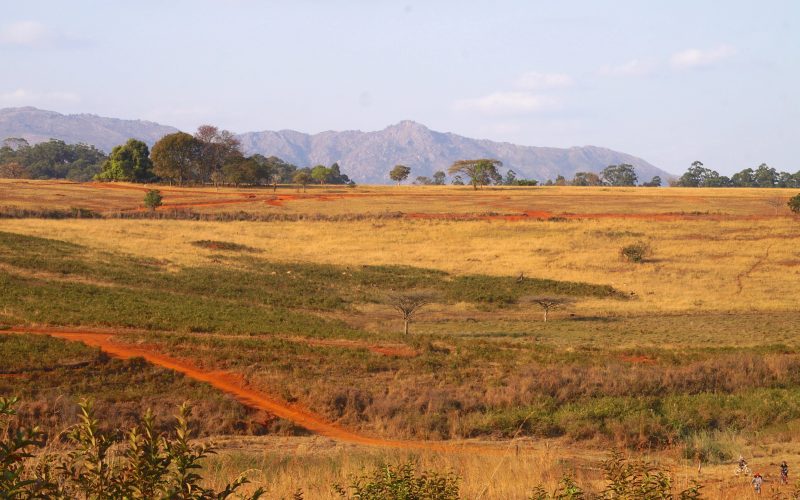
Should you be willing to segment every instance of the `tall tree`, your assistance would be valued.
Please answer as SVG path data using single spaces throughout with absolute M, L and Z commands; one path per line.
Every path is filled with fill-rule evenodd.
M 314 180 L 309 169 L 304 168 L 298 170 L 294 173 L 293 180 L 294 183 L 302 185 L 304 193 L 306 190 L 306 186 Z
M 637 182 L 637 175 L 633 166 L 629 164 L 620 164 L 618 165 L 611 165 L 607 167 L 601 172 L 600 176 L 604 183 L 604 184 L 612 186 L 634 186 Z
M 154 173 L 160 177 L 182 184 L 186 181 L 203 179 L 199 174 L 199 164 L 202 151 L 202 142 L 191 135 L 183 132 L 178 132 L 162 137 L 153 147 L 151 153 Z
M 401 182 L 405 181 L 411 173 L 411 169 L 404 165 L 398 164 L 393 167 L 389 174 L 391 180 L 397 182 L 398 187 Z
M 326 183 L 329 178 L 331 174 L 331 170 L 323 165 L 315 165 L 311 170 L 311 177 L 315 180 L 320 184 Z
M 572 181 L 572 185 L 577 186 L 598 186 L 602 185 L 602 181 L 599 175 L 593 172 L 577 172 L 574 176 Z
M 104 163 L 101 172 L 96 176 L 100 180 L 109 180 L 143 182 L 150 181 L 155 177 L 152 170 L 152 163 L 149 156 L 149 150 L 147 146 L 144 142 L 134 139 L 130 139 L 123 145 L 119 145 L 114 147 L 110 156 Z
M 499 159 L 485 159 L 464 160 L 460 160 L 453 163 L 448 169 L 450 175 L 460 173 L 466 175 L 470 178 L 470 182 L 476 190 L 481 186 L 487 185 L 493 183 L 501 183 L 502 177 L 497 168 L 503 165 Z
M 432 177 L 433 179 L 433 183 L 436 185 L 444 185 L 446 180 L 446 175 L 444 171 L 440 170 L 439 170 L 435 172 L 434 172 Z
M 201 143 L 200 154 L 198 161 L 199 171 L 199 180 L 206 182 L 215 178 L 214 173 L 221 171 L 226 164 L 240 160 L 243 156 L 241 152 L 241 144 L 234 134 L 226 130 L 219 130 L 217 127 L 209 125 L 201 125 L 195 134 L 195 138 Z

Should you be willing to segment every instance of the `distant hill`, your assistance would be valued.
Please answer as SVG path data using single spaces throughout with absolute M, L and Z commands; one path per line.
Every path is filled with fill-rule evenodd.
M 648 181 L 656 174 L 665 179 L 672 175 L 637 157 L 605 148 L 592 146 L 565 148 L 534 147 L 469 138 L 450 133 L 435 132 L 413 121 L 404 121 L 375 132 L 348 131 L 338 132 L 332 131 L 311 135 L 289 130 L 244 133 L 239 136 L 246 152 L 277 156 L 298 165 L 330 164 L 337 161 L 346 173 L 358 182 L 389 183 L 388 172 L 395 164 L 404 164 L 412 169 L 412 178 L 418 175 L 430 175 L 437 170 L 445 170 L 454 160 L 474 158 L 493 158 L 502 160 L 505 167 L 512 169 L 521 177 L 543 180 L 553 179 L 560 174 L 569 179 L 578 171 L 599 171 L 611 164 L 627 163 L 634 166 L 641 181 Z
M 238 135 L 247 154 L 260 153 L 268 156 L 273 155 L 300 166 L 339 163 L 343 171 L 358 183 L 388 183 L 388 170 L 398 163 L 412 168 L 412 178 L 446 169 L 454 160 L 474 158 L 496 158 L 504 162 L 504 166 L 514 170 L 520 177 L 544 180 L 563 175 L 569 179 L 578 171 L 599 171 L 611 164 L 628 163 L 635 166 L 641 182 L 657 175 L 667 178 L 671 175 L 638 157 L 604 148 L 592 146 L 561 148 L 522 146 L 509 143 L 469 138 L 450 133 L 435 132 L 413 121 L 403 121 L 379 131 L 370 132 L 352 131 L 329 131 L 311 135 L 291 130 L 251 132 Z M 132 136 L 151 145 L 165 134 L 176 132 L 176 128 L 146 121 L 108 118 L 87 114 L 68 115 L 26 107 L 0 109 L 0 139 L 8 137 L 23 137 L 33 143 L 55 138 L 71 143 L 82 142 L 95 145 L 107 152 Z
M 93 145 L 109 153 L 114 146 L 124 143 L 130 138 L 136 138 L 151 145 L 164 135 L 178 131 L 175 127 L 161 125 L 153 122 L 138 120 L 126 120 L 102 117 L 90 114 L 80 114 L 66 115 L 51 111 L 42 110 L 31 107 L 0 109 L 0 140 L 9 137 L 23 137 L 31 144 L 46 141 L 52 138 L 63 140 L 68 143 L 76 143 L 81 142 Z

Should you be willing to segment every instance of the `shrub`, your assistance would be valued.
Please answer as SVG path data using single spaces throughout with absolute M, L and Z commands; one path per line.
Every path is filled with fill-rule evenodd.
M 638 241 L 638 242 L 624 246 L 620 251 L 621 256 L 629 262 L 636 263 L 642 263 L 651 253 L 650 245 L 643 241 Z
M 350 486 L 346 488 L 336 484 L 334 488 L 342 498 L 365 500 L 459 500 L 459 486 L 460 478 L 450 473 L 444 475 L 431 471 L 417 471 L 416 466 L 412 461 L 396 467 L 385 465 L 379 466 L 372 471 L 352 478 Z
M 155 211 L 155 209 L 161 206 L 163 198 L 159 190 L 149 190 L 146 194 L 144 198 L 144 205 L 151 211 Z
M 135 499 L 158 498 L 175 498 L 205 500 L 230 498 L 247 480 L 242 475 L 219 491 L 202 487 L 201 462 L 216 451 L 209 445 L 191 443 L 188 423 L 189 407 L 185 404 L 180 407 L 173 437 L 155 432 L 153 415 L 148 410 L 140 423 L 127 433 L 127 445 L 114 453 L 109 453 L 115 442 L 111 435 L 102 432 L 89 403 L 80 403 L 80 422 L 66 435 L 72 450 L 64 455 L 44 455 L 37 466 L 32 468 L 29 459 L 34 456 L 32 451 L 45 445 L 42 434 L 35 429 L 28 431 L 12 429 L 0 436 L 0 490 L 3 498 L 126 498 Z M 15 413 L 14 407 L 17 399 L 0 399 L 0 424 L 9 429 L 10 419 Z M 263 495 L 263 490 L 258 489 L 248 498 L 257 499 Z
M 792 212 L 796 214 L 800 214 L 800 194 L 798 194 L 790 199 L 787 204 Z
M 606 487 L 599 496 L 587 495 L 582 487 L 569 477 L 564 477 L 557 490 L 550 494 L 540 485 L 536 487 L 529 499 L 534 500 L 581 500 L 585 498 L 614 499 L 669 499 L 692 500 L 701 499 L 700 492 L 701 486 L 695 482 L 688 489 L 673 493 L 672 477 L 668 472 L 650 463 L 640 460 L 630 461 L 618 452 L 612 452 L 611 456 L 602 465 L 607 483 Z

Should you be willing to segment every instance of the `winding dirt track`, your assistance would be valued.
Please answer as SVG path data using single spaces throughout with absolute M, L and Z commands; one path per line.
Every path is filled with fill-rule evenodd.
M 388 440 L 366 436 L 346 430 L 304 409 L 288 404 L 261 392 L 247 387 L 244 381 L 228 373 L 209 371 L 198 368 L 185 361 L 162 354 L 113 341 L 114 334 L 82 331 L 70 331 L 54 328 L 36 328 L 14 327 L 7 330 L 0 330 L 3 334 L 33 334 L 49 336 L 69 341 L 81 342 L 87 346 L 96 347 L 112 356 L 122 359 L 140 357 L 155 365 L 181 373 L 194 380 L 207 383 L 221 391 L 231 395 L 243 405 L 268 412 L 276 416 L 290 421 L 316 434 L 339 441 L 374 447 L 421 450 L 489 455 L 504 455 L 510 450 L 511 442 L 501 446 L 495 445 L 480 445 L 476 443 L 441 443 L 425 441 Z

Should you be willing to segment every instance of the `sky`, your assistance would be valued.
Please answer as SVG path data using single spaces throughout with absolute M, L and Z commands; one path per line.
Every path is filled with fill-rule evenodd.
M 800 170 L 797 148 L 800 134 L 800 0 L 507 1 L 271 0 L 0 1 L 0 107 L 32 106 L 64 113 L 89 113 L 120 118 L 151 120 L 190 131 L 207 122 L 235 132 L 290 129 L 313 133 L 329 130 L 379 130 L 402 120 L 414 120 L 438 131 L 533 146 L 601 146 L 636 155 L 665 170 L 680 174 L 696 159 L 725 175 L 763 163 L 792 173 Z

